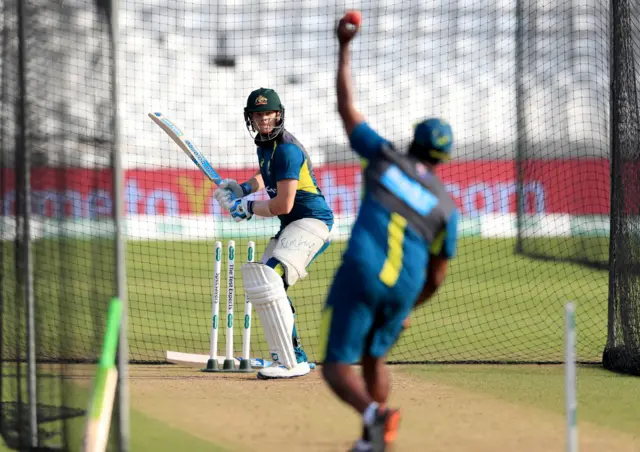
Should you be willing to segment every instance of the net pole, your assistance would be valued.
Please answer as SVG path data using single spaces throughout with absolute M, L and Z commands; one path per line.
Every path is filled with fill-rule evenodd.
M 124 228 L 124 172 L 121 152 L 118 85 L 118 46 L 119 28 L 118 24 L 119 4 L 118 0 L 109 0 L 109 27 L 112 52 L 111 73 L 111 88 L 113 139 L 113 161 L 115 244 L 116 286 L 117 298 L 122 302 L 122 315 L 119 336 L 117 365 L 118 369 L 117 402 L 117 416 L 119 451 L 128 452 L 130 448 L 130 415 L 128 377 L 128 309 L 126 263 Z
M 27 374 L 28 418 L 29 445 L 35 449 L 38 445 L 37 390 L 37 383 L 35 321 L 35 301 L 33 297 L 33 274 L 31 240 L 31 195 L 30 172 L 31 168 L 30 153 L 26 145 L 27 126 L 26 121 L 27 100 L 26 95 L 26 73 L 25 50 L 26 43 L 25 10 L 25 2 L 19 1 L 17 5 L 18 33 L 19 33 L 18 48 L 19 95 L 20 99 L 18 107 L 18 129 L 16 147 L 18 159 L 22 158 L 22 187 L 21 206 L 23 218 L 22 227 L 21 259 L 23 264 L 24 278 L 24 293 L 26 304 Z

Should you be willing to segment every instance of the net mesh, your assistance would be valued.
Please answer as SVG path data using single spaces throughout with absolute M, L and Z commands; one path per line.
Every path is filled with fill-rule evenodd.
M 1 397 L 0 432 L 8 447 L 21 450 L 81 450 L 86 421 L 84 415 L 89 402 L 90 381 L 96 366 L 77 363 L 94 363 L 99 355 L 109 299 L 115 294 L 112 159 L 113 150 L 112 53 L 107 10 L 90 1 L 62 2 L 2 0 L 0 4 L 2 30 L 0 150 L 1 253 L 0 308 Z M 30 334 L 29 319 L 32 313 L 34 328 Z M 31 356 L 29 340 L 34 344 Z M 32 355 L 34 366 L 28 365 Z
M 563 304 L 569 300 L 577 302 L 579 361 L 599 363 L 607 335 L 607 274 L 596 269 L 607 265 L 609 236 L 609 3 L 601 0 L 496 2 L 478 0 L 439 2 L 359 1 L 364 24 L 352 47 L 356 103 L 371 125 L 402 150 L 410 143 L 414 122 L 429 116 L 443 116 L 453 125 L 456 159 L 439 173 L 462 213 L 458 255 L 452 262 L 446 283 L 430 303 L 416 312 L 389 358 L 395 362 L 554 362 L 562 360 Z M 261 86 L 276 89 L 286 108 L 286 128 L 302 142 L 312 162 L 317 183 L 334 212 L 333 243 L 308 269 L 309 276 L 289 288 L 302 344 L 311 360 L 321 360 L 320 312 L 356 215 L 361 192 L 362 167 L 351 150 L 335 108 L 336 22 L 349 5 L 343 2 L 234 1 L 162 3 L 131 0 L 120 4 L 119 90 L 125 184 L 130 350 L 134 362 L 166 362 L 168 351 L 206 355 L 209 350 L 215 241 L 235 241 L 237 266 L 245 262 L 249 241 L 255 241 L 258 259 L 279 227 L 278 220 L 257 218 L 238 224 L 213 200 L 214 186 L 147 116 L 157 110 L 171 118 L 194 140 L 222 176 L 244 182 L 258 170 L 257 151 L 244 125 L 243 110 L 248 94 Z M 18 49 L 17 2 L 2 0 L 2 80 L 2 361 L 14 367 L 2 375 L 3 414 L 24 403 L 25 318 L 21 216 L 15 204 L 21 189 L 31 194 L 33 292 L 36 308 L 38 367 L 42 386 L 38 407 L 83 408 L 45 395 L 64 387 L 61 377 L 70 367 L 51 369 L 48 363 L 95 360 L 102 335 L 107 299 L 114 294 L 113 243 L 111 48 L 103 2 L 46 3 L 33 0 L 24 3 L 25 41 L 22 73 Z M 254 312 L 251 334 L 253 357 L 268 357 L 261 326 Z M 29 155 L 30 192 L 19 177 L 24 169 L 19 146 L 22 137 Z M 242 277 L 236 269 L 236 320 L 243 317 Z M 638 10 L 629 10 L 631 38 L 638 50 Z M 235 356 L 239 355 L 243 321 L 234 324 Z M 225 252 L 222 273 L 222 295 L 228 291 Z M 25 123 L 18 121 L 24 99 Z M 267 199 L 263 191 L 251 199 Z
M 408 147 L 415 122 L 429 116 L 443 116 L 454 126 L 455 159 L 439 173 L 463 214 L 458 253 L 445 284 L 431 303 L 418 311 L 389 358 L 398 362 L 550 362 L 562 360 L 563 304 L 570 300 L 576 301 L 580 337 L 578 355 L 581 361 L 598 362 L 606 339 L 607 273 L 561 261 L 565 258 L 599 264 L 607 263 L 609 194 L 609 96 L 608 1 L 559 1 L 481 2 L 359 1 L 363 17 L 362 30 L 351 46 L 356 103 L 371 125 L 400 149 Z M 358 209 L 362 178 L 360 163 L 350 149 L 335 107 L 335 74 L 337 63 L 336 21 L 352 4 L 341 2 L 308 2 L 303 5 L 280 1 L 160 4 L 131 1 L 122 4 L 122 55 L 123 141 L 126 166 L 131 353 L 136 362 L 164 362 L 168 351 L 206 355 L 209 350 L 214 242 L 235 240 L 238 260 L 245 259 L 248 240 L 256 241 L 258 258 L 279 226 L 277 220 L 256 218 L 236 224 L 213 198 L 214 186 L 146 115 L 157 110 L 175 121 L 197 144 L 222 176 L 244 182 L 259 169 L 255 146 L 245 128 L 243 110 L 249 93 L 260 87 L 275 88 L 286 108 L 286 128 L 302 142 L 313 164 L 317 182 L 336 216 L 332 244 L 308 269 L 309 276 L 289 289 L 301 341 L 311 360 L 321 360 L 320 311 Z M 267 349 L 258 319 L 253 315 L 252 356 L 266 357 Z M 236 319 L 242 318 L 242 279 L 236 271 Z M 234 329 L 236 357 L 240 352 L 242 321 Z M 532 260 L 513 252 L 518 249 L 529 255 L 548 255 L 559 259 Z M 225 294 L 226 265 L 223 261 L 222 290 Z M 220 350 L 224 350 L 224 329 L 220 329 Z M 252 199 L 267 199 L 262 192 Z
M 607 269 L 609 260 L 608 238 L 610 193 L 609 162 L 609 36 L 608 3 L 587 1 L 554 3 L 524 1 L 517 11 L 517 42 L 516 97 L 518 122 L 516 155 L 518 204 L 517 215 L 517 250 L 527 256 L 550 261 L 574 261 L 594 268 Z
M 168 352 L 209 354 L 215 241 L 223 242 L 221 317 L 226 315 L 228 243 L 236 244 L 234 355 L 240 354 L 244 294 L 239 266 L 248 259 L 248 241 L 255 241 L 258 259 L 279 227 L 278 220 L 257 218 L 238 224 L 212 198 L 215 187 L 146 115 L 156 110 L 169 116 L 198 144 L 221 175 L 243 182 L 258 171 L 257 151 L 244 125 L 243 110 L 248 94 L 260 86 L 276 89 L 286 108 L 286 128 L 302 142 L 314 167 L 314 178 L 335 214 L 332 245 L 308 267 L 309 275 L 289 289 L 301 342 L 311 361 L 321 360 L 320 312 L 357 214 L 362 186 L 362 166 L 350 148 L 335 107 L 336 21 L 348 7 L 362 10 L 363 25 L 352 47 L 356 103 L 372 126 L 402 150 L 411 142 L 413 124 L 428 116 L 442 116 L 452 124 L 455 138 L 455 160 L 441 168 L 440 175 L 462 214 L 457 257 L 452 261 L 447 281 L 430 303 L 418 310 L 388 358 L 393 362 L 562 362 L 563 304 L 573 300 L 577 305 L 579 362 L 603 362 L 608 368 L 637 374 L 640 330 L 637 297 L 637 156 L 639 147 L 638 76 L 640 7 L 629 0 L 418 1 L 374 0 L 295 3 L 276 0 L 152 2 L 129 0 L 119 3 L 119 91 L 125 185 L 130 351 L 132 362 L 167 362 Z M 9 447 L 22 448 L 31 441 L 29 426 L 35 417 L 39 447 L 79 449 L 89 386 L 76 381 L 91 374 L 99 352 L 108 300 L 115 292 L 113 204 L 113 42 L 109 32 L 108 1 L 61 2 L 0 0 L 2 30 L 0 68 L 0 238 L 0 432 Z M 27 307 L 32 300 L 35 314 L 35 392 L 29 392 Z M 260 322 L 254 312 L 251 328 L 251 356 L 269 357 Z M 224 351 L 225 330 L 221 327 L 219 351 Z M 599 269 L 608 268 L 611 243 L 611 276 Z M 263 191 L 251 199 L 268 199 Z

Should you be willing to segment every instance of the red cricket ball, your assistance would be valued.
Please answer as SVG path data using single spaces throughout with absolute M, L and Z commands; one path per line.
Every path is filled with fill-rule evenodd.
M 361 23 L 362 17 L 361 12 L 356 10 L 354 10 L 346 12 L 343 18 L 346 22 L 354 25 L 357 27 L 359 27 Z

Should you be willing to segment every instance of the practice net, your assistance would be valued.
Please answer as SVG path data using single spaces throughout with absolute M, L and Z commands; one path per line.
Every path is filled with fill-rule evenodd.
M 51 2 L 44 0 L 1 0 L 0 5 L 1 42 L 0 85 L 0 260 L 0 433 L 8 447 L 18 450 L 81 450 L 92 380 L 101 348 L 109 299 L 115 295 L 115 254 L 113 209 L 113 185 L 114 117 L 112 61 L 114 57 L 107 8 L 91 1 Z M 110 432 L 118 432 L 115 421 Z
M 357 2 L 364 22 L 352 46 L 356 106 L 378 132 L 405 150 L 411 140 L 413 124 L 428 116 L 442 116 L 452 124 L 455 138 L 454 160 L 441 168 L 440 175 L 462 212 L 459 247 L 445 284 L 431 303 L 417 312 L 388 359 L 399 362 L 562 362 L 563 306 L 568 300 L 577 303 L 579 361 L 600 362 L 607 335 L 607 273 L 596 269 L 607 266 L 609 238 L 609 3 L 601 0 L 493 2 L 479 0 L 438 2 L 374 0 Z M 158 111 L 173 119 L 200 148 L 222 176 L 244 182 L 258 170 L 256 148 L 244 125 L 243 110 L 250 92 L 261 87 L 276 89 L 286 109 L 286 129 L 300 140 L 309 154 L 318 184 L 334 212 L 333 243 L 308 269 L 309 276 L 289 289 L 303 346 L 312 360 L 321 360 L 319 327 L 322 306 L 359 206 L 362 167 L 350 148 L 336 110 L 335 87 L 337 60 L 336 22 L 352 4 L 341 2 L 307 2 L 300 4 L 276 0 L 161 3 L 122 2 L 120 43 L 123 150 L 126 166 L 126 199 L 131 358 L 138 362 L 166 362 L 167 351 L 208 355 L 211 329 L 214 241 L 223 242 L 221 318 L 225 318 L 227 241 L 236 241 L 234 354 L 239 357 L 243 322 L 243 291 L 239 267 L 246 259 L 248 241 L 255 241 L 259 258 L 280 224 L 271 218 L 235 223 L 213 198 L 214 186 L 146 115 Z M 253 313 L 251 356 L 268 357 L 259 321 Z M 224 325 L 221 321 L 219 353 L 224 354 Z

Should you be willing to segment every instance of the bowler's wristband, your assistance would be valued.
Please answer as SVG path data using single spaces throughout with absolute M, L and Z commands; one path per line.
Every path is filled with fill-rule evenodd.
M 249 196 L 247 195 L 251 194 L 251 186 L 249 182 L 248 181 L 243 183 L 239 185 L 241 187 L 243 192 L 243 196 Z
M 254 201 L 248 201 L 247 204 L 247 208 L 250 214 L 253 215 L 254 215 L 253 209 Z

